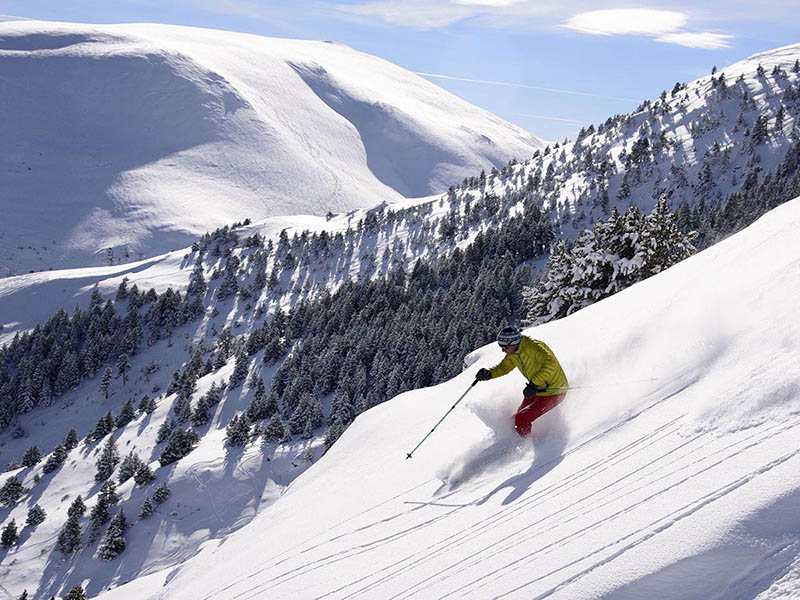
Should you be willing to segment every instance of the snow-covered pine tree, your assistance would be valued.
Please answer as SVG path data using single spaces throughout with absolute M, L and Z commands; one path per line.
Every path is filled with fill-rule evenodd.
M 279 413 L 276 410 L 272 415 L 263 433 L 263 438 L 265 442 L 272 443 L 276 443 L 285 439 L 286 435 L 286 431 Z
M 305 431 L 308 427 L 312 429 L 323 425 L 323 415 L 321 403 L 314 395 L 309 392 L 302 392 L 298 405 L 289 420 L 289 428 L 291 433 L 295 434 L 299 434 Z
M 156 440 L 155 440 L 157 444 L 167 440 L 176 427 L 174 420 L 170 418 L 166 418 L 162 423 L 157 431 Z
M 248 358 L 245 349 L 241 348 L 237 353 L 233 372 L 230 377 L 228 387 L 232 389 L 237 387 L 246 379 L 248 371 Z
M 140 510 L 139 517 L 143 519 L 147 518 L 152 515 L 155 509 L 152 501 L 150 497 L 146 497 L 142 505 Z
M 77 447 L 79 443 L 79 440 L 77 432 L 74 428 L 71 428 L 66 437 L 63 443 L 63 446 L 67 452 Z
M 155 480 L 155 476 L 152 470 L 147 463 L 145 463 L 142 461 L 133 476 L 136 484 L 141 486 L 146 485 L 150 483 Z
M 210 411 L 206 395 L 203 395 L 197 402 L 194 408 L 191 412 L 191 421 L 193 426 L 200 427 L 206 424 L 210 419 Z
M 101 388 L 104 393 L 106 399 L 108 399 L 110 386 L 111 382 L 113 379 L 113 372 L 111 367 L 107 367 L 104 372 L 101 382 Z
M 121 508 L 111 521 L 107 531 L 98 549 L 98 556 L 105 560 L 112 560 L 119 556 L 126 548 L 126 541 L 124 535 L 127 528 L 127 522 L 124 515 L 124 512 Z
M 175 420 L 179 423 L 184 423 L 190 419 L 192 412 L 189 398 L 179 393 L 174 402 L 172 408 L 173 413 L 175 416 Z
M 149 396 L 150 395 L 145 394 L 141 399 L 138 405 L 138 412 L 141 414 L 151 414 L 157 408 L 156 401 Z
M 130 371 L 131 367 L 128 355 L 125 353 L 121 353 L 117 359 L 116 365 L 117 369 L 118 375 L 122 376 L 123 380 L 123 384 L 127 384 L 127 373 Z
M 153 493 L 152 500 L 157 504 L 161 504 L 165 502 L 169 497 L 171 495 L 171 491 L 165 482 L 158 487 L 156 489 Z
M 16 543 L 19 538 L 17 527 L 14 519 L 11 520 L 2 530 L 0 534 L 0 544 L 4 548 L 9 548 Z
M 74 586 L 64 598 L 64 600 L 88 600 L 83 589 L 81 586 Z
M 81 546 L 81 530 L 79 522 L 79 518 L 77 514 L 70 515 L 60 531 L 57 538 L 56 547 L 62 554 L 69 555 L 78 550 Z
M 91 524 L 90 528 L 89 541 L 91 543 L 97 540 L 102 527 L 110 518 L 110 508 L 119 502 L 119 497 L 116 493 L 116 486 L 113 481 L 107 481 L 103 486 L 98 494 L 97 500 L 91 511 L 89 516 Z
M 226 440 L 228 445 L 234 447 L 247 445 L 250 435 L 251 422 L 245 413 L 233 416 L 226 429 Z
M 46 511 L 37 503 L 32 506 L 28 509 L 26 521 L 26 525 L 30 526 L 35 527 L 42 523 L 46 518 Z
M 96 463 L 97 471 L 95 475 L 95 481 L 99 482 L 109 480 L 119 462 L 119 454 L 113 436 L 110 436 L 103 446 L 101 453 Z
M 6 481 L 2 487 L 0 487 L 0 505 L 8 507 L 14 506 L 26 491 L 21 481 L 17 475 L 12 475 L 6 479 Z
M 108 434 L 114 431 L 114 420 L 111 412 L 109 411 L 106 415 L 100 418 L 97 422 L 90 435 L 91 441 L 97 441 L 103 439 Z
M 115 427 L 118 429 L 125 426 L 136 418 L 136 412 L 133 398 L 129 398 L 123 405 L 118 416 L 115 418 Z
M 193 429 L 189 428 L 188 430 L 176 429 L 170 435 L 159 457 L 159 461 L 162 466 L 172 463 L 182 458 L 188 454 L 194 449 L 194 445 L 199 441 L 199 436 Z
M 129 479 L 134 476 L 134 475 L 143 463 L 136 452 L 132 451 L 123 459 L 118 471 L 118 481 L 120 485 Z
M 692 243 L 697 236 L 694 232 L 684 233 L 678 228 L 676 215 L 669 210 L 666 199 L 662 197 L 658 201 L 655 208 L 644 220 L 641 234 L 640 247 L 640 253 L 642 261 L 640 278 L 643 279 L 656 274 L 691 256 L 696 251 Z
M 83 516 L 87 509 L 81 495 L 78 495 L 73 501 L 68 509 L 67 513 L 69 517 L 76 516 L 79 518 Z
M 36 465 L 41 459 L 42 455 L 41 450 L 35 445 L 28 448 L 24 454 L 21 462 L 23 466 L 28 467 L 32 467 Z

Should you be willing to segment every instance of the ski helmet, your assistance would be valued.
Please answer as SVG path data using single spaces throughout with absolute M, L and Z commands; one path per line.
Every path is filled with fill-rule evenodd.
M 512 326 L 506 326 L 498 333 L 497 341 L 501 348 L 518 345 L 520 343 L 522 334 L 520 330 Z

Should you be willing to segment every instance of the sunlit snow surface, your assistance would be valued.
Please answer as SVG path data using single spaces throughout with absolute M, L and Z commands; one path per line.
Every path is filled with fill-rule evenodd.
M 526 332 L 545 340 L 561 358 L 574 389 L 562 405 L 538 421 L 532 440 L 521 442 L 511 434 L 511 415 L 521 396 L 522 378 L 516 374 L 477 386 L 409 461 L 406 454 L 472 382 L 475 370 L 499 360 L 501 352 L 491 345 L 477 351 L 477 361 L 463 374 L 439 386 L 406 393 L 361 415 L 324 458 L 293 482 L 283 496 L 237 533 L 205 545 L 199 554 L 181 566 L 101 595 L 102 599 L 235 599 L 568 598 L 791 598 L 800 591 L 800 372 L 796 362 L 800 332 L 795 303 L 800 289 L 800 202 L 799 198 L 775 210 L 744 231 L 665 272 L 566 319 Z
M 534 135 L 456 97 L 419 76 L 386 61 L 336 43 L 280 39 L 224 31 L 153 24 L 95 25 L 21 21 L 0 23 L 0 100 L 4 117 L 0 122 L 0 168 L 4 183 L 0 192 L 0 277 L 36 270 L 105 264 L 109 248 L 116 262 L 129 262 L 191 244 L 201 234 L 236 221 L 282 215 L 332 213 L 441 192 L 483 169 L 503 166 L 513 157 L 527 157 L 544 144 Z

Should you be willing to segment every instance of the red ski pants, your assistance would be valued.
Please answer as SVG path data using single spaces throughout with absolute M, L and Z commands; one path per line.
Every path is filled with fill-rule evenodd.
M 531 430 L 531 426 L 533 421 L 559 404 L 565 399 L 566 391 L 556 395 L 525 398 L 519 408 L 514 417 L 515 423 L 515 428 L 518 434 L 523 437 L 528 435 Z

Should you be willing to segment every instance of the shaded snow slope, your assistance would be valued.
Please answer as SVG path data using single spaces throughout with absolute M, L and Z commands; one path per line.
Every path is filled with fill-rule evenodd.
M 319 215 L 440 192 L 467 175 L 529 155 L 542 144 L 537 137 L 459 99 L 431 83 L 388 62 L 335 43 L 278 39 L 228 32 L 152 24 L 102 25 L 17 22 L 0 24 L 0 96 L 5 118 L 0 121 L 0 168 L 5 182 L 0 195 L 3 217 L 0 233 L 0 274 L 106 263 L 110 247 L 115 261 L 126 262 L 186 245 L 201 233 L 237 220 L 303 213 Z
M 527 332 L 548 342 L 561 358 L 574 389 L 563 405 L 536 423 L 533 441 L 516 442 L 509 418 L 519 400 L 523 379 L 517 374 L 477 386 L 409 462 L 404 456 L 472 381 L 476 368 L 497 362 L 501 353 L 491 345 L 475 352 L 476 362 L 461 376 L 435 387 L 406 393 L 359 416 L 330 452 L 291 485 L 283 496 L 237 533 L 205 545 L 199 555 L 175 570 L 102 594 L 102 598 L 238 599 L 259 598 L 572 598 L 775 598 L 797 589 L 800 523 L 800 374 L 796 366 L 800 328 L 794 314 L 800 286 L 800 199 L 794 199 L 740 233 L 665 272 L 570 317 Z

